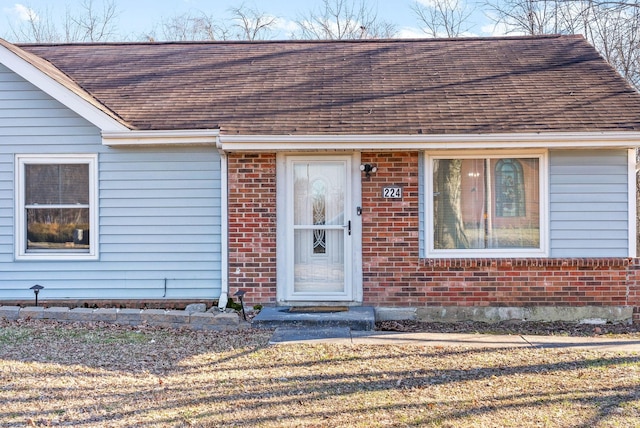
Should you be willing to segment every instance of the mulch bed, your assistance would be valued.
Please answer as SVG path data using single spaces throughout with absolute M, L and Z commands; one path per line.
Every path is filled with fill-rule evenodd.
M 376 323 L 376 329 L 380 331 L 415 332 L 467 333 L 517 335 L 549 335 L 572 336 L 613 336 L 640 337 L 640 324 L 624 324 L 620 323 L 614 324 L 582 324 L 567 322 L 538 322 L 513 320 L 494 323 L 474 322 L 470 321 L 451 323 L 428 322 L 412 320 L 402 320 L 398 321 L 381 321 Z

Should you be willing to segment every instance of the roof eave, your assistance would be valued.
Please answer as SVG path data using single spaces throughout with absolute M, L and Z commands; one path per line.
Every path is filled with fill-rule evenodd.
M 0 39 L 0 63 L 73 111 L 103 131 L 122 131 L 130 129 L 123 122 L 109 113 L 107 108 L 100 108 L 97 101 L 93 102 L 87 101 L 93 97 L 80 87 L 71 88 L 69 84 L 62 82 L 39 67 L 34 62 L 29 60 L 30 54 L 24 51 L 18 47 Z
M 169 145 L 173 146 L 192 145 L 217 145 L 220 133 L 220 129 L 185 129 L 183 130 L 153 130 L 137 131 L 133 130 L 121 131 L 102 131 L 102 138 L 103 145 L 114 147 L 117 146 L 163 146 Z
M 640 146 L 640 131 L 607 131 L 605 132 L 564 132 L 542 133 L 467 134 L 413 135 L 247 135 L 219 135 L 219 146 L 224 152 L 245 151 L 285 151 L 298 150 L 302 151 L 317 150 L 443 150 L 476 149 L 571 148 L 622 147 L 631 148 Z

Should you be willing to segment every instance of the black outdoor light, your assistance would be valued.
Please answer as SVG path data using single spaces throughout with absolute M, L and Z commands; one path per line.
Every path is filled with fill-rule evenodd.
M 374 173 L 377 171 L 377 167 L 373 165 L 366 163 L 368 164 L 361 164 L 360 166 L 360 170 L 364 172 L 367 178 L 370 177 L 371 172 L 372 173 Z
M 246 293 L 247 292 L 243 290 L 239 290 L 233 295 L 239 298 L 238 299 L 242 308 L 243 319 L 246 321 L 246 315 L 244 306 L 243 301 L 243 297 Z
M 37 284 L 29 288 L 34 291 L 35 297 L 35 305 L 37 308 L 38 304 L 38 295 L 40 291 L 41 290 L 45 287 L 42 286 Z

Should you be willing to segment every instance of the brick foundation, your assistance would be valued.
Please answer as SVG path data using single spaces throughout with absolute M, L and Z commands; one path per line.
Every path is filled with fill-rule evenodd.
M 389 306 L 588 306 L 627 306 L 636 304 L 629 292 L 630 259 L 428 259 L 418 261 L 412 272 L 396 272 L 388 278 L 373 277 L 376 293 L 365 293 L 371 303 L 380 301 Z

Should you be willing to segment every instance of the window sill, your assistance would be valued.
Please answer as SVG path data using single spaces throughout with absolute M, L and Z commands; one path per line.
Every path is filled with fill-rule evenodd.
M 425 258 L 430 259 L 467 258 L 546 258 L 550 255 L 545 251 L 541 249 L 496 249 L 494 250 L 434 250 L 428 251 Z
M 59 253 L 29 253 L 23 254 L 16 255 L 15 260 L 18 261 L 89 261 L 98 259 L 98 255 L 89 253 L 65 253 L 67 254 Z

